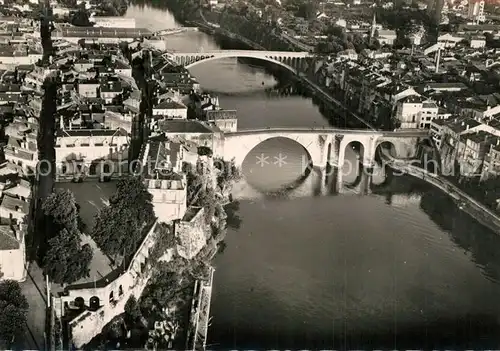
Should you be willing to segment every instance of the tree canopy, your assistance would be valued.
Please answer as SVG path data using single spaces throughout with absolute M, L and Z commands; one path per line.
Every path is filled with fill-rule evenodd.
M 102 251 L 110 256 L 127 255 L 134 254 L 144 237 L 143 228 L 155 220 L 155 216 L 152 201 L 152 196 L 148 191 L 141 178 L 132 176 L 120 180 L 117 184 L 117 191 L 110 199 L 110 205 L 102 208 L 96 216 L 95 226 L 90 234 Z
M 84 277 L 89 277 L 89 266 L 92 260 L 93 254 L 92 249 L 89 244 L 81 245 L 81 241 L 79 233 L 70 232 L 66 229 L 62 229 L 56 236 L 49 240 L 49 248 L 44 260 L 44 273 L 48 275 L 52 281 L 59 284 L 68 283 L 72 283 Z
M 52 222 L 60 228 L 76 228 L 78 221 L 78 209 L 74 195 L 70 190 L 64 189 L 56 189 L 56 191 L 51 194 L 43 201 L 42 208 L 43 213 L 52 220 Z
M 135 219 L 131 209 L 125 208 L 120 208 L 116 206 L 108 206 L 101 209 L 96 218 L 96 222 L 92 232 L 92 237 L 101 250 L 110 256 L 114 256 L 123 254 L 127 255 L 133 253 L 138 247 L 142 238 L 141 227 Z
M 2 340 L 4 348 L 11 348 L 16 342 L 22 338 L 27 318 L 27 313 L 29 305 L 26 298 L 22 293 L 20 285 L 15 281 L 7 280 L 0 283 L 0 339 Z
M 80 279 L 89 275 L 89 266 L 93 256 L 92 249 L 88 244 L 81 246 L 81 231 L 84 227 L 83 223 L 79 215 L 79 208 L 73 193 L 69 190 L 65 190 L 58 189 L 46 198 L 42 204 L 42 210 L 51 232 L 46 235 L 48 241 L 47 249 L 42 258 L 42 266 L 45 274 L 48 275 L 50 280 L 59 284 L 72 283 Z
M 117 184 L 117 191 L 110 199 L 110 205 L 122 209 L 128 209 L 135 220 L 139 223 L 151 223 L 155 218 L 152 202 L 152 196 L 148 191 L 141 177 L 131 177 L 120 179 Z

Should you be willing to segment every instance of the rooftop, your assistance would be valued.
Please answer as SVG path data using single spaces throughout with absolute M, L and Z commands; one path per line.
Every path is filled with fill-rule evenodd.
M 144 169 L 148 176 L 153 176 L 159 180 L 181 180 L 182 178 L 174 172 L 174 169 L 179 166 L 181 149 L 183 146 L 181 143 L 173 141 L 163 135 L 150 138 L 143 150 L 143 154 L 141 158 L 146 169 Z
M 187 109 L 187 107 L 183 104 L 174 100 L 167 98 L 166 100 L 162 101 L 156 106 L 155 105 L 154 109 Z
M 461 135 L 461 139 L 464 140 L 469 140 L 477 144 L 497 144 L 498 140 L 498 138 L 494 135 L 488 132 L 484 131 L 479 131 L 475 133 L 470 133 Z
M 127 132 L 123 129 L 119 128 L 120 129 L 76 129 L 68 130 L 70 129 L 59 130 L 57 134 L 58 137 L 82 137 L 105 136 L 128 136 Z
M 222 110 L 210 110 L 206 111 L 206 116 L 209 121 L 215 120 L 236 119 L 237 117 L 237 111 L 235 110 L 226 110 L 220 109 Z
M 197 207 L 192 206 L 188 207 L 183 218 L 182 219 L 183 222 L 189 222 L 194 218 L 195 218 L 197 214 L 201 212 L 202 207 Z
M 190 120 L 166 120 L 162 121 L 159 121 L 158 124 L 160 130 L 168 133 L 203 133 L 212 134 L 213 132 L 211 128 L 202 123 L 198 121 Z
M 57 35 L 64 37 L 113 37 L 124 38 L 135 37 L 148 36 L 153 35 L 151 31 L 145 28 L 123 28 L 101 27 L 72 27 L 68 28 L 62 28 L 56 31 Z
M 1 206 L 13 211 L 24 212 L 22 213 L 27 214 L 29 210 L 29 203 L 13 197 L 9 196 L 3 196 L 1 203 Z
M 14 226 L 9 225 L 0 225 L 0 250 L 14 250 L 19 249 L 20 245 L 19 240 L 18 242 L 16 234 Z

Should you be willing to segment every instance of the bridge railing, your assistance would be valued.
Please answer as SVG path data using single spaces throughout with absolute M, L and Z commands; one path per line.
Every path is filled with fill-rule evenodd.
M 242 129 L 235 132 L 224 133 L 224 135 L 229 136 L 234 135 L 257 134 L 277 132 L 290 133 L 302 133 L 306 132 L 313 133 L 320 133 L 324 132 L 327 133 L 350 134 L 378 134 L 383 137 L 395 137 L 399 136 L 404 137 L 419 137 L 428 135 L 428 131 L 416 130 L 386 131 L 373 130 L 369 129 L 349 129 L 325 127 L 318 128 L 318 127 L 311 128 L 303 127 L 286 128 L 286 127 L 276 127 L 271 128 L 247 129 Z
M 212 54 L 250 54 L 254 55 L 259 54 L 271 56 L 286 56 L 298 58 L 303 58 L 315 56 L 308 52 L 303 52 L 281 51 L 275 51 L 253 50 L 206 50 L 208 51 L 194 52 L 179 52 L 176 54 L 180 56 L 189 55 Z

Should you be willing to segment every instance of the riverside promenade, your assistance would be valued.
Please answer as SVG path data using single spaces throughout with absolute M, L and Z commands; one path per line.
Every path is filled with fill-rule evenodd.
M 473 198 L 455 185 L 443 177 L 411 164 L 408 161 L 395 159 L 386 152 L 383 152 L 383 158 L 387 161 L 389 166 L 404 173 L 421 179 L 429 183 L 443 191 L 457 201 L 459 208 L 500 236 L 500 216 L 480 202 Z

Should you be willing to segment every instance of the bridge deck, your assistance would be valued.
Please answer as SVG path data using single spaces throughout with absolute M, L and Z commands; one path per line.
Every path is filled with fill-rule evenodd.
M 314 55 L 308 52 L 303 52 L 281 51 L 274 51 L 252 50 L 208 50 L 210 51 L 196 52 L 175 52 L 171 55 L 178 56 L 189 56 L 212 55 L 241 55 L 248 55 L 271 56 L 280 56 L 287 57 L 300 58 L 313 57 Z
M 321 133 L 344 134 L 375 134 L 390 137 L 424 137 L 430 135 L 429 130 L 413 129 L 390 131 L 382 131 L 366 129 L 346 129 L 325 127 L 323 128 L 315 128 L 297 127 L 295 128 L 272 128 L 250 129 L 245 129 L 234 132 L 224 133 L 226 137 L 247 135 L 254 134 L 281 133 L 307 133 L 316 134 Z

